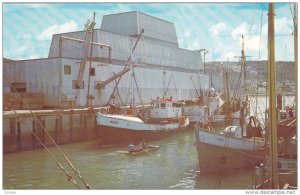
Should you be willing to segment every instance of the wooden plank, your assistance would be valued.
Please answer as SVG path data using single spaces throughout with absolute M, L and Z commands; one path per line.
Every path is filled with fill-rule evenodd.
M 44 105 L 40 103 L 22 103 L 22 109 L 26 109 L 24 110 L 29 109 L 42 109 Z
M 43 104 L 44 100 L 43 98 L 22 98 L 21 102 L 24 103 L 36 103 Z
M 284 189 L 289 189 L 289 185 L 290 184 L 286 183 L 283 188 Z
M 21 98 L 14 97 L 10 97 L 9 102 L 13 103 L 16 102 L 20 102 L 21 100 Z

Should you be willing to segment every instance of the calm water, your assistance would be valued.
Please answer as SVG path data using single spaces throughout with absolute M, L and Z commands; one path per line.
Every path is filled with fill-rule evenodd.
M 245 189 L 249 187 L 251 180 L 251 175 L 252 171 L 244 170 L 222 174 L 218 173 L 206 175 L 201 175 L 199 171 L 197 153 L 194 144 L 195 140 L 193 130 L 187 130 L 189 131 L 176 134 L 163 140 L 149 143 L 155 145 L 160 145 L 162 148 L 151 156 L 148 154 L 136 156 L 129 156 L 123 153 L 126 147 L 117 147 L 105 149 L 101 149 L 97 144 L 97 140 L 81 143 L 72 144 L 61 146 L 62 150 L 67 154 L 77 169 L 79 169 L 82 176 L 93 189 L 199 189 L 234 188 Z M 66 177 L 55 162 L 45 150 L 37 150 L 19 153 L 3 155 L 3 179 L 4 189 L 74 189 L 73 184 L 67 181 Z M 54 148 L 51 148 L 51 152 L 58 155 Z M 59 158 L 62 163 L 63 158 Z
M 79 143 L 64 145 L 60 147 L 67 155 L 76 168 L 80 170 L 81 175 L 93 189 L 214 189 L 218 188 L 225 189 L 247 189 L 251 187 L 253 170 L 237 170 L 220 173 L 201 174 L 199 170 L 197 152 L 194 144 L 195 142 L 194 131 L 191 129 L 187 131 L 175 134 L 162 140 L 149 143 L 147 144 L 158 145 L 162 148 L 152 155 L 146 154 L 138 156 L 129 156 L 121 152 L 127 149 L 126 146 L 101 149 L 97 140 Z M 66 177 L 51 157 L 44 149 L 39 150 L 29 151 L 18 153 L 3 155 L 3 189 L 75 189 L 74 185 L 67 181 Z M 53 147 L 49 149 L 62 163 L 63 159 Z M 62 166 L 67 167 L 65 162 Z M 71 169 L 67 169 L 71 172 Z

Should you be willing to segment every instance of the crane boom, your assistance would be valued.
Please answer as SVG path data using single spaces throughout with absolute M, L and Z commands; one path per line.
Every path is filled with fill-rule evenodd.
M 94 11 L 93 18 L 90 22 L 90 20 L 88 20 L 85 26 L 85 30 L 86 34 L 83 47 L 82 59 L 81 60 L 78 74 L 76 84 L 76 88 L 80 89 L 81 88 L 83 87 L 83 77 L 86 64 L 88 56 L 88 52 L 89 48 L 88 46 L 91 41 L 92 43 L 91 37 L 94 28 L 96 24 L 95 19 L 95 13 Z

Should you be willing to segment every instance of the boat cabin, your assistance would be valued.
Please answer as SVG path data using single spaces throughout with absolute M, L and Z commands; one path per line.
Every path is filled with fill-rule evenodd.
M 295 110 L 291 109 L 287 109 L 285 110 L 279 110 L 277 114 L 277 122 L 281 122 L 286 120 L 290 118 L 293 118 L 295 115 Z
M 233 137 L 242 138 L 242 130 L 240 126 L 230 126 L 226 127 L 223 133 L 223 134 L 228 136 L 229 137 Z
M 168 100 L 156 100 L 151 102 L 150 113 L 150 117 L 153 118 L 175 118 L 182 115 L 181 108 L 179 107 L 175 107 L 172 101 Z

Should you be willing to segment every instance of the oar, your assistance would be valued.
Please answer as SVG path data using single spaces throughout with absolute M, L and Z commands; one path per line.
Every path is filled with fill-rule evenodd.
M 143 150 L 150 155 L 153 156 L 153 155 L 142 147 L 141 146 L 142 150 Z
M 127 151 L 115 151 L 118 153 L 124 153 L 124 154 L 129 152 Z

